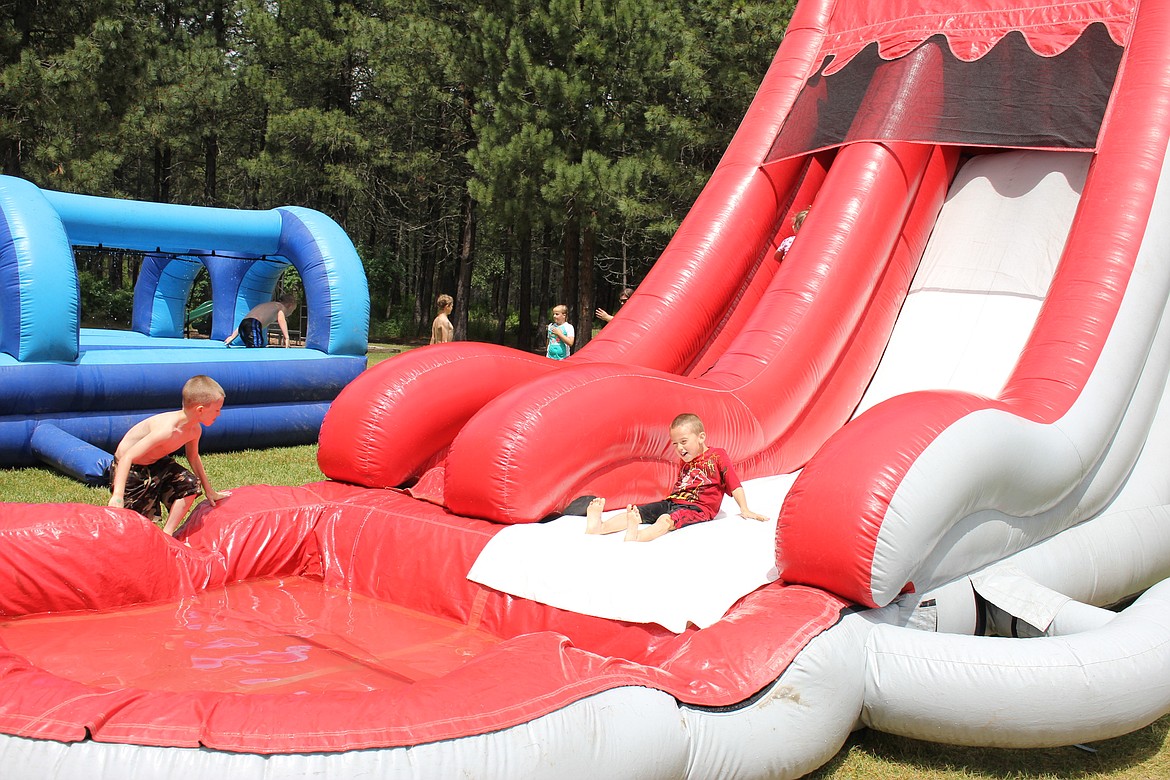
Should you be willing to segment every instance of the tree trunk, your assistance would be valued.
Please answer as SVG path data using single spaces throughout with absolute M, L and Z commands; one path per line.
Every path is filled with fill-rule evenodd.
M 434 296 L 434 279 L 436 271 L 435 264 L 427 262 L 429 254 L 424 252 L 421 246 L 419 237 L 416 235 L 411 238 L 411 253 L 414 259 L 413 265 L 417 270 L 417 293 L 415 298 L 414 315 L 415 337 L 421 335 L 424 322 L 429 323 L 428 313 L 431 309 Z
M 164 203 L 170 203 L 172 155 L 171 149 L 167 146 L 162 146 L 155 149 L 155 187 L 154 198 L 155 202 Z
M 578 285 L 578 272 L 580 257 L 580 222 L 576 214 L 575 207 L 571 206 L 564 229 L 563 238 L 563 271 L 560 298 L 556 303 L 565 305 L 570 308 L 568 321 L 573 323 L 576 312 Z
M 471 298 L 471 285 L 474 255 L 475 219 L 475 204 L 469 194 L 465 194 L 463 205 L 463 226 L 460 243 L 459 265 L 457 278 L 455 299 L 457 303 L 455 311 L 454 336 L 455 340 L 466 340 L 469 309 Z
M 209 205 L 218 205 L 218 160 L 220 152 L 219 133 L 213 128 L 205 139 L 204 151 L 205 157 L 204 186 L 204 197 Z M 211 17 L 211 25 L 217 47 L 222 54 L 226 53 L 228 45 L 224 2 L 217 2 L 212 10 Z M 211 126 L 214 128 L 216 119 L 212 118 Z
M 389 286 L 384 314 L 384 319 L 388 320 L 392 317 L 395 294 L 395 285 L 393 281 Z M 404 232 L 399 225 L 395 231 L 395 258 L 400 261 L 404 254 L 404 243 L 403 236 Z M 401 266 L 407 272 L 398 277 L 397 298 L 400 302 L 404 298 L 402 280 L 410 273 L 411 265 L 407 262 Z
M 213 131 L 208 136 L 205 141 L 205 161 L 204 196 L 208 204 L 217 205 L 217 166 L 219 151 L 219 134 Z
M 577 314 L 575 329 L 576 335 L 573 350 L 574 352 L 587 344 L 591 338 L 595 304 L 594 274 L 595 234 L 591 220 L 582 227 L 582 240 L 579 260 Z
M 123 259 L 122 255 L 116 252 L 112 252 L 107 255 L 108 259 L 108 273 L 107 277 L 112 290 L 120 290 L 124 287 Z
M 545 340 L 544 324 L 550 321 L 552 301 L 552 259 L 549 251 L 544 251 L 542 255 L 539 284 L 539 311 L 536 321 L 538 325 L 534 326 L 532 333 L 535 338 L 533 345 L 537 351 L 543 351 Z M 552 246 L 552 235 L 546 235 L 543 246 L 547 248 Z
M 520 234 L 519 259 L 519 316 L 517 348 L 528 352 L 532 347 L 532 252 L 531 227 L 525 223 Z
M 509 296 L 511 281 L 513 247 L 515 236 L 509 231 L 508 239 L 503 256 L 503 270 L 498 285 L 499 294 L 497 301 L 497 318 L 496 343 L 503 344 L 505 340 L 509 306 Z

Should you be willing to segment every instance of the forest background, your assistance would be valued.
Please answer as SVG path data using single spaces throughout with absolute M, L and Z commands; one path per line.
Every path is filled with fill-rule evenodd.
M 456 336 L 534 349 L 552 304 L 567 303 L 582 346 L 589 338 L 597 305 L 613 312 L 620 288 L 637 284 L 661 252 L 727 147 L 779 43 L 796 0 L 486 0 L 480 3 L 432 0 L 0 0 L 0 163 L 3 173 L 23 177 L 45 189 L 151 201 L 247 209 L 295 205 L 319 209 L 344 227 L 363 258 L 371 292 L 371 341 L 410 340 L 428 332 L 436 295 L 454 294 Z M 85 324 L 127 325 L 139 255 L 78 251 Z M 190 306 L 206 300 L 206 275 L 197 282 Z

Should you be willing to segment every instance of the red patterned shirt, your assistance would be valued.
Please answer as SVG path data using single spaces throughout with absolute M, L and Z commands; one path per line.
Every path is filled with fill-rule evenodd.
M 736 489 L 741 487 L 741 483 L 733 468 L 730 457 L 724 449 L 711 447 L 688 463 L 683 462 L 673 490 L 667 498 L 673 501 L 696 505 L 709 519 L 718 513 L 724 493 L 729 495 Z

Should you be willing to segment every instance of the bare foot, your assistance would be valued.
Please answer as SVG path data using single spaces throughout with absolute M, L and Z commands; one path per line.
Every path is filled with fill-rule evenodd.
M 639 534 L 642 521 L 641 513 L 633 504 L 627 505 L 626 516 L 626 530 L 624 538 L 625 541 L 638 541 Z
M 598 497 L 591 500 L 587 508 L 586 517 L 586 534 L 599 534 L 602 530 L 602 522 L 601 515 L 604 510 L 605 498 Z

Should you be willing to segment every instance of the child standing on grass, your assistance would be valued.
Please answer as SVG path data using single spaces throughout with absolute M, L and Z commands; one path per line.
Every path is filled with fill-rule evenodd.
M 567 322 L 568 312 L 568 306 L 561 304 L 552 308 L 553 322 L 548 325 L 548 343 L 545 356 L 555 360 L 562 360 L 568 357 L 575 340 L 575 332 L 573 326 Z
M 437 299 L 436 304 L 438 312 L 432 323 L 432 332 L 430 344 L 447 343 L 453 340 L 454 329 L 449 317 L 453 310 L 453 297 L 447 294 L 440 294 Z
M 203 427 L 213 424 L 221 412 L 225 398 L 224 390 L 216 381 L 205 375 L 197 375 L 188 380 L 182 388 L 182 406 L 181 410 L 156 414 L 135 424 L 120 441 L 108 471 L 112 496 L 107 504 L 112 507 L 127 507 L 152 520 L 158 518 L 160 501 L 169 507 L 163 532 L 173 537 L 200 492 L 200 485 L 212 505 L 231 494 L 227 491 L 220 493 L 212 489 L 200 458 L 198 445 Z M 184 447 L 187 459 L 194 473 L 182 467 L 171 456 L 180 446 Z
M 628 505 L 625 513 L 603 520 L 604 498 L 595 498 L 588 504 L 586 534 L 605 534 L 625 530 L 625 541 L 651 541 L 673 530 L 712 519 L 718 513 L 723 495 L 728 494 L 735 500 L 743 517 L 763 521 L 769 519 L 751 510 L 748 506 L 744 489 L 733 468 L 728 454 L 724 449 L 708 447 L 705 442 L 705 429 L 699 416 L 690 413 L 677 416 L 670 425 L 670 440 L 682 461 L 674 487 L 666 499 L 643 505 Z M 641 527 L 645 523 L 651 523 L 648 528 Z

